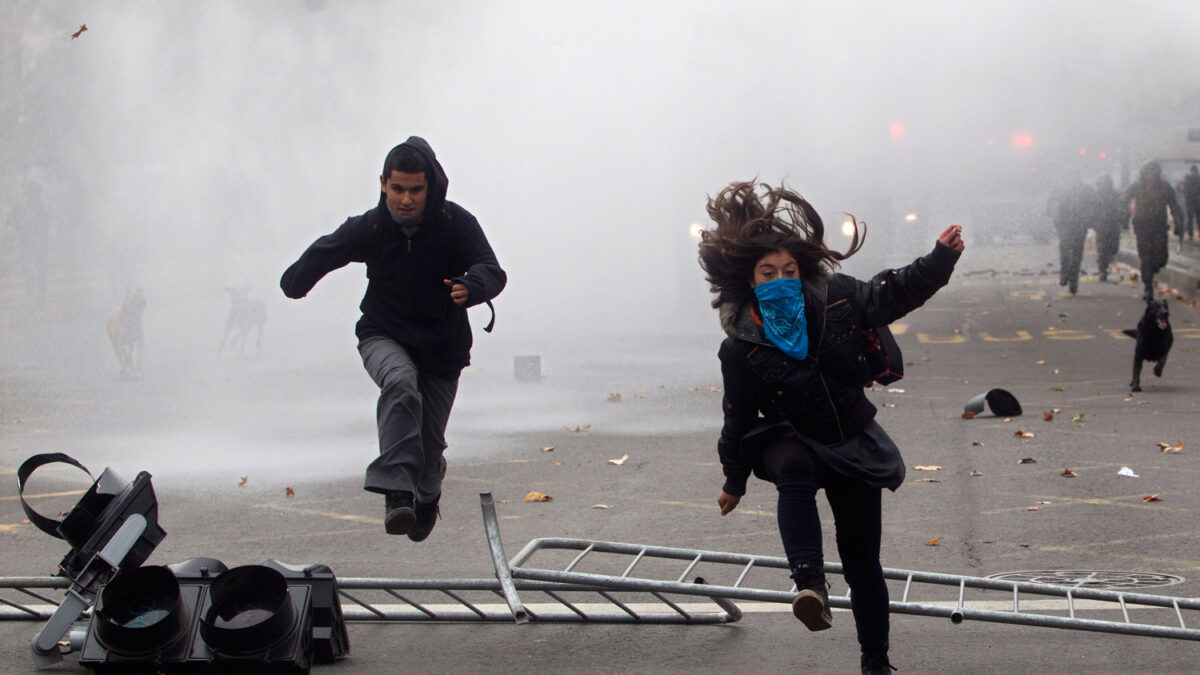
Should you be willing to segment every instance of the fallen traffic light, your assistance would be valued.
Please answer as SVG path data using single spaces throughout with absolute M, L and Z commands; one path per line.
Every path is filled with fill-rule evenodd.
M 350 646 L 332 571 L 325 565 L 292 566 L 274 561 L 228 569 L 222 562 L 207 558 L 197 558 L 167 567 L 149 566 L 123 573 L 101 589 L 80 656 L 80 664 L 101 672 L 185 672 L 307 673 L 312 663 L 329 663 L 345 655 Z

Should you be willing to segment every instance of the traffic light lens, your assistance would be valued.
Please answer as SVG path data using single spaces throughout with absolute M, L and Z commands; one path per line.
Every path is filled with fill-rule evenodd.
M 251 627 L 269 619 L 273 614 L 271 610 L 251 607 L 231 608 L 229 616 L 219 615 L 213 619 L 213 624 L 216 628 L 229 629 L 241 629 Z
M 202 616 L 201 634 L 205 641 L 219 652 L 235 655 L 247 654 L 268 649 L 290 635 L 295 614 L 286 578 L 278 571 L 262 565 L 247 565 L 228 570 L 215 578 L 209 590 L 211 603 Z
M 102 643 L 113 651 L 130 654 L 134 654 L 156 649 L 175 640 L 183 634 L 188 622 L 180 600 L 180 588 L 175 576 L 164 566 L 144 566 L 118 575 L 101 593 L 101 602 L 96 611 L 98 621 L 97 634 Z
M 131 609 L 128 618 L 122 624 L 122 617 L 114 617 L 110 620 L 127 628 L 146 628 L 156 624 L 170 616 L 166 609 L 160 609 L 155 606 L 159 598 L 149 597 L 137 599 L 137 607 Z

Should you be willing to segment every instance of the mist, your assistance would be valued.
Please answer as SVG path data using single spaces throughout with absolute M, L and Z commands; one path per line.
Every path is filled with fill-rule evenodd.
M 706 224 L 705 200 L 733 180 L 783 181 L 809 198 L 826 219 L 829 242 L 844 250 L 843 212 L 867 223 L 867 246 L 843 268 L 863 276 L 927 252 L 945 225 L 962 222 L 969 242 L 983 194 L 1023 200 L 1033 213 L 1044 209 L 1045 188 L 1068 174 L 1119 172 L 1125 129 L 1200 100 L 1200 61 L 1191 42 L 1200 31 L 1200 8 L 1194 3 L 1012 2 L 993 7 L 939 3 L 655 2 L 326 2 L 322 0 L 266 0 L 259 2 L 3 2 L 0 199 L 0 358 L 6 449 L 16 455 L 60 449 L 112 461 L 137 457 L 168 473 L 286 465 L 283 476 L 358 472 L 374 454 L 374 387 L 361 368 L 352 331 L 366 279 L 360 264 L 332 272 L 302 301 L 287 301 L 278 290 L 279 275 L 313 240 L 375 205 L 386 150 L 413 134 L 428 139 L 450 177 L 449 197 L 477 216 L 510 279 L 496 306 L 496 331 L 485 335 L 486 308 L 470 310 L 477 341 L 450 425 L 451 447 L 482 453 L 509 434 L 604 418 L 589 406 L 611 391 L 715 384 L 719 332 L 689 226 Z M 133 287 L 145 292 L 145 358 L 138 378 L 121 378 L 103 326 Z M 267 309 L 263 341 L 219 350 L 232 288 L 244 288 Z M 620 428 L 642 432 L 718 424 L 719 401 L 672 403 Z M 32 188 L 42 193 L 45 225 L 28 227 L 11 215 Z M 543 383 L 514 385 L 513 356 L 541 355 Z M 1013 134 L 1032 134 L 1038 160 L 1009 145 Z M 1079 166 L 1083 147 L 1112 161 Z M 1015 165 L 1025 178 L 1002 182 L 997 176 Z

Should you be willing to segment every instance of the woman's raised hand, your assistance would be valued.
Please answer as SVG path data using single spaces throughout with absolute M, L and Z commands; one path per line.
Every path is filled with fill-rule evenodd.
M 961 254 L 965 247 L 961 234 L 962 229 L 960 225 L 951 225 L 938 237 L 938 241 L 952 249 L 956 253 Z

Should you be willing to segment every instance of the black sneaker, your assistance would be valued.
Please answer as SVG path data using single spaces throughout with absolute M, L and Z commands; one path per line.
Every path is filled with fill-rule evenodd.
M 408 533 L 416 520 L 414 506 L 413 493 L 406 491 L 388 492 L 385 496 L 385 529 L 388 534 L 399 535 Z
M 797 593 L 792 602 L 793 614 L 799 620 L 811 631 L 825 630 L 832 626 L 832 618 L 829 607 L 827 584 L 822 569 L 807 563 L 801 563 L 793 572 L 792 577 L 797 586 Z
M 408 529 L 408 536 L 412 541 L 419 542 L 428 537 L 435 525 L 440 515 L 439 503 L 440 495 L 430 503 L 415 502 L 415 521 Z
M 885 645 L 882 649 L 876 649 L 864 650 L 860 662 L 862 675 L 888 675 L 897 669 L 891 665 L 887 655 L 888 647 Z

